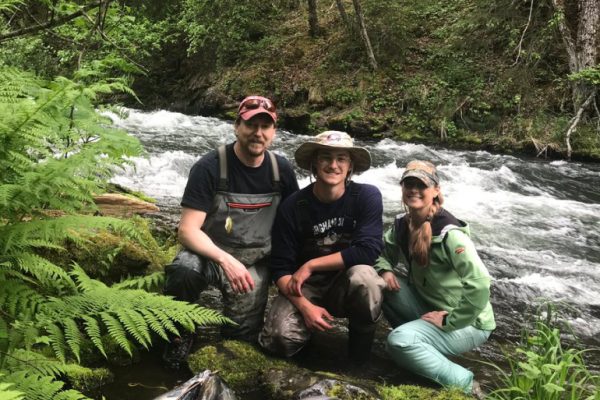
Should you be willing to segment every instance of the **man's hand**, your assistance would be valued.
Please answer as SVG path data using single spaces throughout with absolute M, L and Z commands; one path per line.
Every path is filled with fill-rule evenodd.
M 312 272 L 310 268 L 308 267 L 308 263 L 303 264 L 291 277 L 287 283 L 287 293 L 294 296 L 302 296 L 302 286 L 307 279 L 311 276 Z
M 431 311 L 421 316 L 421 320 L 422 319 L 438 327 L 438 328 L 442 328 L 443 326 L 443 317 L 449 313 L 446 311 Z
M 304 318 L 304 321 L 308 329 L 312 331 L 324 331 L 332 328 L 329 322 L 333 321 L 334 318 L 329 313 L 325 308 L 313 304 L 309 304 L 304 307 L 302 307 L 301 312 Z
M 255 282 L 245 266 L 234 257 L 227 253 L 226 254 L 223 259 L 219 261 L 219 264 L 225 273 L 234 293 L 247 293 L 255 289 Z
M 395 291 L 399 291 L 400 289 L 400 285 L 394 273 L 390 271 L 385 271 L 381 276 L 385 282 L 386 284 L 386 289 L 388 290 Z

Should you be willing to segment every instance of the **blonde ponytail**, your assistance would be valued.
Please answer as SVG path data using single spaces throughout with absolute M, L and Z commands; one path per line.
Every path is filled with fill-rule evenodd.
M 438 195 L 434 200 L 429 210 L 428 216 L 424 222 L 417 226 L 408 213 L 410 237 L 409 246 L 409 251 L 412 258 L 416 261 L 418 265 L 425 267 L 429 264 L 429 257 L 432 235 L 432 228 L 431 224 L 434 217 L 442 207 L 444 199 L 440 191 Z

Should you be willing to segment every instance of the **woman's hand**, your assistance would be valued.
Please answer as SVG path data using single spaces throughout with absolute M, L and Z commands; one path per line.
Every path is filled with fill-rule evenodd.
M 394 273 L 390 271 L 385 271 L 381 276 L 385 282 L 386 284 L 386 289 L 388 290 L 395 291 L 399 291 L 400 289 L 400 285 Z
M 421 316 L 421 320 L 422 319 L 434 325 L 439 328 L 443 327 L 443 317 L 449 313 L 446 311 L 431 311 Z

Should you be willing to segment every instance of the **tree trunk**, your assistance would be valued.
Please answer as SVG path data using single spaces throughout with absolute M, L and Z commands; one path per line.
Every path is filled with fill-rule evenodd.
M 588 68 L 595 67 L 598 63 L 599 34 L 600 16 L 600 2 L 597 0 L 578 0 L 577 22 L 569 24 L 565 20 L 565 5 L 564 0 L 552 0 L 555 11 L 561 14 L 558 25 L 568 57 L 569 68 L 571 73 L 576 73 Z M 572 90 L 573 107 L 576 113 L 588 97 L 593 92 L 594 88 L 587 84 L 582 82 L 573 82 Z M 576 32 L 569 27 L 573 26 L 578 27 Z
M 359 28 L 359 31 L 365 47 L 371 66 L 374 70 L 378 70 L 378 65 L 374 55 L 370 41 L 368 35 L 361 6 L 359 0 L 353 0 L 354 7 Z
M 308 0 L 308 12 L 309 32 L 310 36 L 315 37 L 320 33 L 320 28 L 318 23 L 317 4 L 317 0 Z
M 351 33 L 353 30 L 353 26 L 345 10 L 345 8 L 342 0 L 336 0 L 336 4 L 342 21 L 343 23 L 348 29 Z

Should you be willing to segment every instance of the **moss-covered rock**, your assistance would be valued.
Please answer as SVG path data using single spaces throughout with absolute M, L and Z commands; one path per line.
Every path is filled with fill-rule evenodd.
M 233 341 L 229 340 L 213 345 L 205 346 L 189 356 L 188 360 L 188 364 L 191 370 L 195 373 L 208 369 L 218 371 L 228 384 L 235 390 L 246 390 L 256 388 L 257 382 L 261 381 L 261 376 L 263 372 L 273 368 L 297 368 L 289 363 L 266 356 L 251 345 L 243 342 Z
M 466 395 L 461 391 L 457 389 L 447 390 L 437 390 L 418 386 L 404 385 L 396 386 L 382 385 L 377 388 L 382 400 L 467 400 L 472 398 Z
M 72 364 L 68 366 L 66 373 L 66 379 L 73 388 L 89 396 L 93 396 L 100 387 L 112 382 L 114 378 L 113 374 L 106 368 L 88 368 L 78 365 Z
M 403 399 L 420 400 L 462 400 L 470 398 L 457 390 L 438 390 L 416 386 L 383 386 L 371 380 L 354 378 L 349 376 L 320 371 L 316 372 L 299 366 L 293 362 L 269 357 L 250 344 L 234 341 L 225 341 L 212 345 L 205 346 L 188 357 L 189 368 L 195 373 L 208 369 L 218 372 L 232 389 L 238 392 L 259 391 L 261 396 L 266 399 L 289 400 L 311 395 L 327 396 L 340 399 L 353 399 L 368 400 L 380 398 L 384 400 L 399 400 Z
M 110 284 L 119 281 L 128 276 L 139 276 L 155 272 L 162 271 L 164 265 L 171 261 L 176 253 L 177 247 L 168 243 L 161 246 L 153 235 L 150 221 L 140 217 L 134 217 L 129 220 L 134 224 L 135 234 L 131 236 L 109 230 L 92 231 L 82 234 L 76 238 L 66 240 L 63 244 L 64 250 L 57 249 L 43 250 L 43 256 L 66 268 L 74 262 L 81 266 L 89 276 Z

